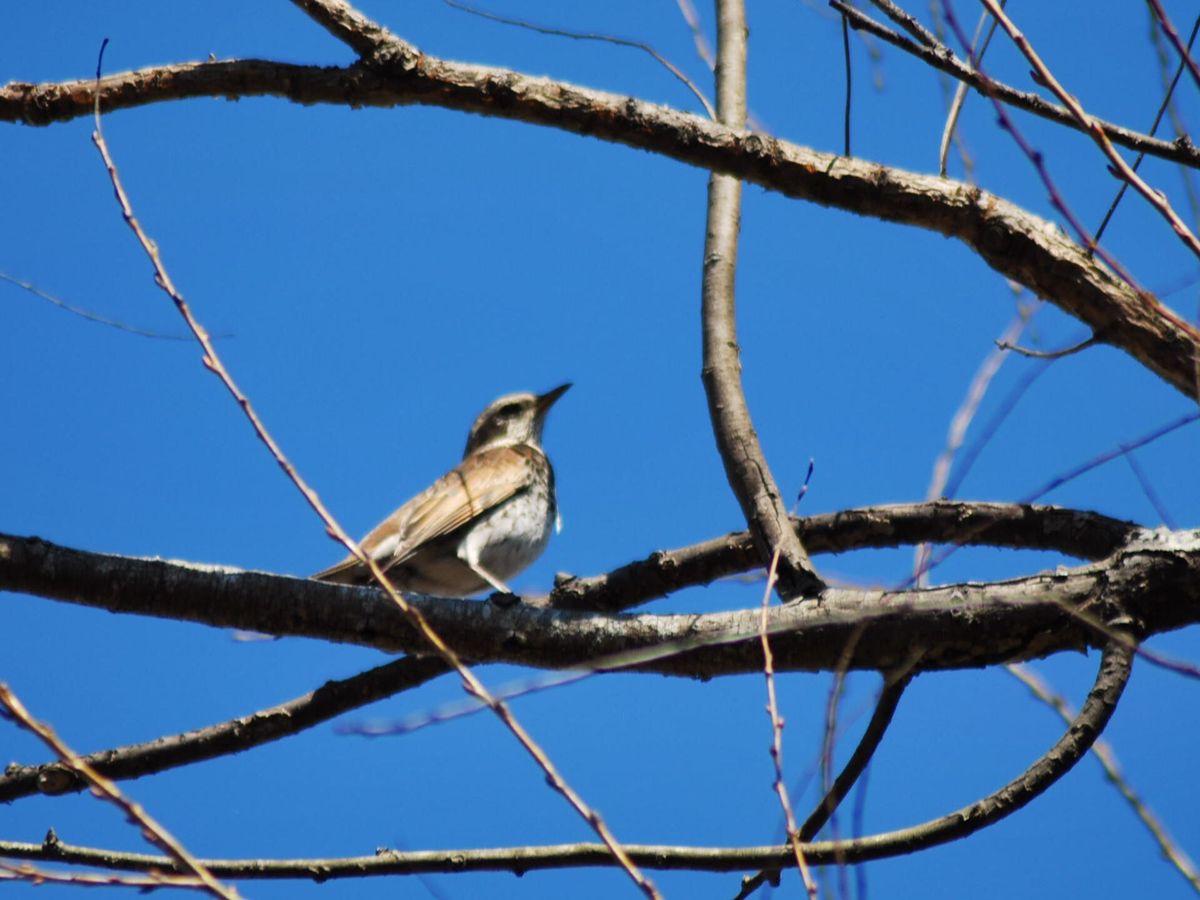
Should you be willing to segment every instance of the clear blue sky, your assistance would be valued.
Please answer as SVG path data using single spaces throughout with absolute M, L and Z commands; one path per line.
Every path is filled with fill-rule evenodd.
M 471 418 L 499 393 L 576 383 L 551 416 L 544 438 L 558 471 L 564 530 L 514 587 L 545 592 L 557 571 L 588 574 L 743 526 L 711 439 L 700 379 L 699 294 L 706 173 L 645 153 L 547 129 L 431 108 L 352 110 L 254 99 L 183 101 L 113 114 L 104 129 L 138 214 L 225 360 L 291 458 L 349 529 L 359 534 L 457 460 Z M 961 245 L 934 235 L 785 199 L 752 186 L 745 191 L 739 295 L 745 381 L 752 413 L 777 478 L 791 492 L 817 460 L 806 512 L 919 499 L 971 377 L 1015 312 L 1013 290 Z M 81 548 L 306 574 L 341 556 L 188 343 L 142 338 L 85 321 L 0 282 L 0 529 Z M 498 722 L 479 715 L 399 739 L 367 741 L 322 726 L 279 744 L 127 784 L 130 792 L 200 856 L 297 857 L 591 839 Z M 516 712 L 623 841 L 752 845 L 781 840 L 761 676 L 707 683 L 612 676 L 518 702 Z M 219 629 L 109 614 L 5 593 L 0 677 L 77 748 L 88 751 L 194 728 L 272 705 L 384 661 L 378 652 L 299 639 L 245 645 Z M 1191 894 L 1089 759 L 1034 805 L 966 842 L 865 867 L 871 897 L 991 897 L 1183 897 Z M 85 120 L 44 128 L 0 127 L 0 270 L 101 314 L 162 333 L 183 331 L 119 215 Z M 105 36 L 107 72 L 210 55 L 345 65 L 352 54 L 286 2 L 46 3 L 12 7 L 0 32 L 0 82 L 90 77 Z M 865 810 L 868 832 L 914 824 L 972 801 L 1013 777 L 1058 737 L 1059 721 L 1000 670 L 921 676 L 907 695 L 872 770 Z M 1062 472 L 1195 406 L 1119 352 L 1102 347 L 1052 365 L 984 450 L 959 495 L 1013 501 Z M 693 96 L 638 51 L 518 32 L 425 0 L 363 7 L 423 50 L 697 109 Z M 841 149 L 841 30 L 819 3 L 751 4 L 750 108 L 773 134 L 822 150 Z M 1012 11 L 1062 79 L 1095 113 L 1142 129 L 1162 96 L 1144 8 L 1111 1 L 1088 5 L 1017 4 Z M 1134 784 L 1187 851 L 1200 856 L 1194 684 L 1141 664 L 1107 735 Z M 855 37 L 855 155 L 932 173 L 945 110 L 936 77 L 892 50 L 873 64 Z M 709 82 L 674 2 L 573 5 L 512 1 L 494 11 L 648 41 L 704 85 Z M 0 838 L 38 841 L 50 825 L 69 843 L 144 849 L 115 811 L 85 796 L 28 799 L 0 809 Z M 1152 290 L 1195 277 L 1198 268 L 1164 223 L 1130 196 L 1110 228 L 1110 248 Z M 961 120 L 981 184 L 1051 218 L 1042 183 L 975 95 Z M 611 870 L 431 878 L 439 897 L 632 897 L 629 881 Z M 1088 141 L 1018 115 L 1073 208 L 1094 227 L 1116 187 Z M 807 809 L 829 677 L 781 677 L 788 774 Z M 1197 428 L 1188 428 L 1136 454 L 1176 527 L 1198 525 Z M 1159 525 L 1131 467 L 1120 459 L 1054 492 L 1047 500 Z M 419 880 L 243 884 L 248 897 L 426 897 Z M 1067 561 L 1049 555 L 962 553 L 934 575 L 945 581 L 1016 576 Z M 903 582 L 912 556 L 906 551 L 818 559 L 826 575 L 870 585 Z M 728 609 L 757 603 L 762 583 L 729 582 L 653 604 L 650 611 Z M 348 718 L 397 718 L 459 697 L 446 678 Z M 1049 658 L 1036 668 L 1078 704 L 1097 666 L 1097 655 Z M 669 897 L 731 897 L 737 875 L 654 874 Z M 1026 340 L 1054 348 L 1087 336 L 1081 324 L 1046 306 Z M 1012 358 L 1000 372 L 975 425 L 985 421 L 1036 363 Z M 9 726 L 0 728 L 0 762 L 44 760 L 41 747 Z M 878 678 L 855 676 L 843 710 L 855 739 Z M 998 35 L 989 69 L 1027 89 L 1026 67 Z M 1151 160 L 1142 169 L 1189 216 L 1178 172 Z M 1163 651 L 1200 659 L 1195 629 L 1153 641 Z M 1179 95 L 1188 124 L 1200 122 L 1196 88 L 1184 78 Z M 1184 315 L 1196 316 L 1195 285 L 1166 298 Z M 493 666 L 481 671 L 497 687 L 522 673 Z M 1189 4 L 1166 4 L 1181 28 L 1191 27 Z M 790 872 L 781 895 L 799 896 Z

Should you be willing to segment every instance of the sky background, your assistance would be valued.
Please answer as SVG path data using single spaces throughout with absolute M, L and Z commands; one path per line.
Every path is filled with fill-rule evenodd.
M 706 173 L 647 153 L 530 125 L 423 107 L 355 110 L 246 98 L 165 103 L 107 116 L 104 130 L 138 215 L 231 371 L 292 460 L 349 530 L 360 534 L 458 460 L 470 421 L 496 395 L 575 382 L 546 426 L 565 529 L 513 587 L 544 593 L 558 571 L 587 575 L 744 526 L 713 445 L 700 378 L 699 299 Z M 756 426 L 780 486 L 792 494 L 816 460 L 805 513 L 920 499 L 970 380 L 1016 312 L 1014 291 L 959 242 L 746 188 L 738 290 L 745 387 Z M 342 556 L 188 342 L 144 338 L 86 321 L 0 281 L 0 530 L 94 551 L 181 559 L 303 575 Z M 495 719 L 478 715 L 393 740 L 337 736 L 333 723 L 237 756 L 126 783 L 128 790 L 200 857 L 301 857 L 593 839 Z M 708 682 L 612 676 L 518 701 L 515 712 L 623 842 L 731 845 L 781 841 L 761 675 Z M 386 661 L 377 651 L 301 639 L 245 644 L 224 631 L 4 594 L 0 678 L 81 752 L 139 741 L 248 714 Z M 964 842 L 862 867 L 870 897 L 993 897 L 1188 896 L 1192 893 L 1089 758 L 1033 805 Z M 47 128 L 0 127 L 0 270 L 94 312 L 167 335 L 184 329 L 119 215 L 86 119 Z M 0 36 L 0 82 L 90 78 L 106 36 L 106 72 L 210 56 L 346 65 L 352 54 L 287 2 L 48 2 L 6 8 Z M 1001 669 L 924 675 L 909 690 L 871 769 L 863 822 L 867 833 L 914 824 L 967 804 L 1013 778 L 1062 733 L 1058 719 Z M 980 455 L 958 494 L 965 499 L 1017 501 L 1063 471 L 1186 413 L 1195 405 L 1120 352 L 1097 347 L 1048 366 Z M 697 111 L 695 98 L 652 59 L 636 50 L 528 33 L 420 0 L 366 3 L 363 10 L 431 54 L 516 69 Z M 751 3 L 749 107 L 772 134 L 825 152 L 842 148 L 841 28 L 820 3 Z M 1163 95 L 1144 7 L 1108 2 L 1008 6 L 1059 77 L 1094 113 L 1144 130 Z M 1196 684 L 1140 663 L 1106 735 L 1133 783 L 1185 850 L 1200 856 Z M 933 174 L 945 107 L 939 80 L 912 59 L 854 36 L 854 155 Z M 240 886 L 247 897 L 609 897 L 635 894 L 626 876 L 610 869 Z M 706 87 L 711 83 L 674 2 L 570 5 L 507 0 L 496 12 L 647 41 Z M 1127 196 L 1107 234 L 1110 251 L 1185 317 L 1197 315 L 1196 261 L 1142 201 Z M 51 825 L 66 842 L 141 851 L 146 847 L 116 811 L 88 796 L 27 799 L 0 809 L 0 838 L 38 842 Z M 1018 112 L 1016 119 L 1077 215 L 1094 228 L 1117 187 L 1090 142 Z M 1051 219 L 1045 188 L 984 101 L 971 95 L 960 123 L 982 186 Z M 781 676 L 786 768 L 798 809 L 809 809 L 829 676 Z M 1135 454 L 1173 527 L 1197 527 L 1199 431 L 1190 425 Z M 1153 525 L 1164 519 L 1120 458 L 1056 490 L 1045 499 Z M 1068 561 L 1051 554 L 963 551 L 933 574 L 942 581 L 1020 576 Z M 817 558 L 827 578 L 892 586 L 906 579 L 910 550 Z M 713 611 L 757 604 L 763 584 L 733 580 L 653 603 L 646 611 Z M 428 711 L 461 696 L 450 678 L 346 716 L 351 723 Z M 1078 705 L 1095 673 L 1097 653 L 1044 659 L 1036 669 Z M 652 873 L 668 897 L 731 897 L 739 875 Z M 1047 306 L 1037 312 L 1025 343 L 1053 349 L 1087 337 L 1087 327 Z M 867 672 L 849 678 L 843 759 L 868 716 L 879 678 Z M 1011 358 L 996 377 L 968 441 L 1040 363 Z M 27 735 L 0 722 L 0 761 L 41 762 L 47 753 Z M 1027 67 L 997 34 L 986 69 L 1028 90 Z M 1149 159 L 1141 170 L 1192 221 L 1177 170 Z M 1193 628 L 1150 642 L 1163 651 L 1200 660 Z M 1200 115 L 1196 86 L 1185 77 L 1178 94 L 1189 125 Z M 494 665 L 479 672 L 495 688 L 525 673 Z M 1179 29 L 1191 28 L 1189 4 L 1166 3 Z M 837 872 L 828 870 L 822 896 L 837 896 Z M 801 895 L 791 872 L 777 895 Z M 954 4 L 973 28 L 977 7 Z

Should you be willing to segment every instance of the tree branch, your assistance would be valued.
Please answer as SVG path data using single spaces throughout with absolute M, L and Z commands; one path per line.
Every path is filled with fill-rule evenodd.
M 750 182 L 782 194 L 894 222 L 926 228 L 964 241 L 1000 274 L 1022 284 L 1085 323 L 1186 395 L 1197 398 L 1196 359 L 1200 354 L 1200 333 L 1154 299 L 1125 285 L 1053 225 L 1000 198 L 962 183 L 823 153 L 758 134 L 744 134 L 708 120 L 649 103 L 509 71 L 442 60 L 422 54 L 400 41 L 388 61 L 337 69 L 257 61 L 189 63 L 157 67 L 111 76 L 100 81 L 102 109 L 114 110 L 191 97 L 279 96 L 303 103 L 388 107 L 418 102 L 539 124 L 632 146 Z M 94 80 L 34 85 L 15 81 L 0 89 L 0 120 L 42 125 L 92 113 Z
M 962 837 L 995 823 L 1031 802 L 1071 769 L 1100 735 L 1119 699 L 1130 674 L 1131 652 L 1118 641 L 1106 646 L 1096 681 L 1081 711 L 1058 742 L 1021 775 L 991 795 L 940 818 L 893 832 L 845 841 L 803 844 L 806 862 L 816 865 L 854 863 L 906 854 Z M 374 855 L 346 858 L 280 860 L 202 859 L 201 863 L 217 877 L 242 879 L 327 879 L 398 874 L 446 872 L 511 871 L 520 874 L 535 870 L 616 865 L 616 861 L 601 843 L 475 850 L 471 849 L 404 852 L 381 850 Z M 792 849 L 786 845 L 724 848 L 624 844 L 625 849 L 636 864 L 647 869 L 719 872 L 785 868 L 789 863 Z M 19 859 L 35 859 L 121 870 L 172 869 L 172 861 L 166 857 L 64 845 L 52 833 L 43 844 L 0 841 L 0 856 Z
M 1005 103 L 1074 130 L 1080 130 L 1080 125 L 1068 109 L 1048 101 L 1035 93 L 1019 90 L 982 74 L 956 55 L 953 50 L 922 29 L 929 40 L 918 42 L 910 40 L 873 19 L 843 0 L 830 0 L 829 5 L 849 21 L 851 26 L 874 36 L 967 85 L 983 95 L 990 94 Z M 1200 168 L 1200 151 L 1188 140 L 1167 141 L 1100 119 L 1094 121 L 1113 142 L 1134 150 L 1194 168 Z
M 116 780 L 132 779 L 197 762 L 239 752 L 312 728 L 345 712 L 418 686 L 448 671 L 446 664 L 433 657 L 405 657 L 344 680 L 328 682 L 314 691 L 280 705 L 208 727 L 150 741 L 92 753 L 81 758 L 103 776 Z M 0 779 L 0 803 L 39 793 L 57 795 L 86 789 L 88 784 L 59 762 L 31 766 L 9 765 Z
M 1145 636 L 1200 621 L 1200 532 L 1138 531 L 1132 540 L 1105 560 L 992 584 L 971 583 L 900 592 L 829 589 L 820 603 L 771 608 L 768 623 L 777 670 L 833 671 L 851 634 L 862 631 L 848 668 L 886 670 L 905 665 L 915 647 L 924 648 L 921 670 L 973 667 L 1022 660 L 1104 643 L 1096 622 L 1127 617 Z M 284 576 L 74 551 L 36 539 L 0 537 L 0 588 L 112 610 L 371 646 L 388 651 L 422 651 L 426 648 L 405 618 L 375 588 L 334 585 Z M 411 602 L 466 658 L 568 669 L 604 659 L 605 667 L 698 677 L 762 671 L 758 609 L 696 615 L 609 615 L 549 609 L 521 603 L 505 609 L 479 601 L 415 598 Z
M 805 546 L 814 553 L 841 553 L 856 549 L 895 547 L 926 542 L 1052 550 L 1081 559 L 1098 560 L 1117 551 L 1138 528 L 1133 524 L 1092 513 L 1045 506 L 944 501 L 865 508 L 791 520 Z M 740 531 L 682 549 L 657 552 L 600 576 L 564 578 L 545 601 L 554 608 L 587 611 L 621 612 L 686 587 L 706 583 L 762 567 L 749 533 Z
M 819 594 L 823 588 L 797 535 L 788 522 L 788 512 L 754 430 L 743 390 L 735 311 L 736 275 L 741 202 L 741 182 L 728 174 L 712 173 L 709 178 L 706 229 L 703 263 L 701 323 L 703 338 L 702 378 L 716 442 L 728 481 L 742 510 L 763 564 L 777 556 L 777 570 L 780 595 L 786 600 Z M 746 126 L 746 25 L 743 5 L 735 0 L 718 4 L 717 97 L 718 117 L 721 123 L 740 133 Z
M 866 768 L 879 746 L 891 722 L 903 694 L 911 680 L 911 676 L 907 674 L 895 680 L 886 681 L 878 699 L 875 710 L 853 753 L 825 796 L 800 828 L 800 838 L 807 843 L 819 833 Z

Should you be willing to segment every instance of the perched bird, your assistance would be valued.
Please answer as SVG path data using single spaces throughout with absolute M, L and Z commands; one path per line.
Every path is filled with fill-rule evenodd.
M 553 470 L 540 442 L 547 411 L 571 386 L 569 382 L 541 395 L 514 393 L 498 398 L 480 414 L 471 428 L 461 463 L 395 511 L 361 541 L 362 549 L 379 565 L 399 590 L 449 597 L 467 597 L 489 588 L 508 594 L 507 581 L 527 567 L 543 553 L 557 519 Z M 329 582 L 364 584 L 372 582 L 369 570 L 352 556 L 311 577 Z

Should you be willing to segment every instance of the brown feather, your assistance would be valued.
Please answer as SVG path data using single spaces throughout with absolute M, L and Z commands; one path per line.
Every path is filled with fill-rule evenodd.
M 412 557 L 422 546 L 454 532 L 493 508 L 505 502 L 529 486 L 540 450 L 525 444 L 487 448 L 471 454 L 427 489 L 404 504 L 368 534 L 361 542 L 362 549 L 386 571 Z M 368 580 L 366 568 L 352 555 L 311 577 L 320 580 L 348 583 Z M 380 549 L 394 542 L 394 549 L 381 558 Z

